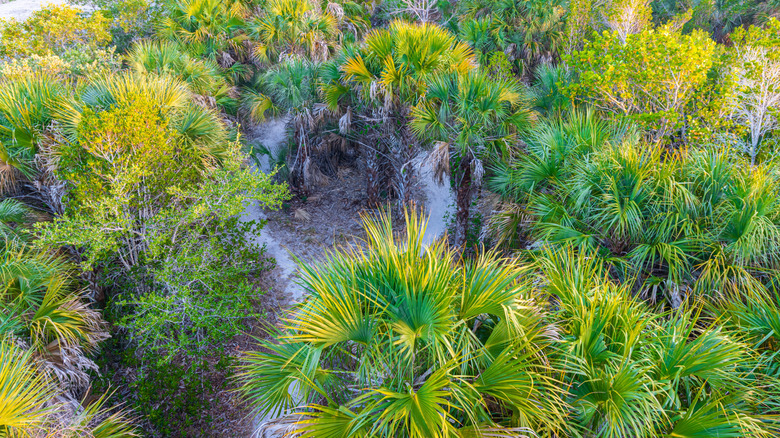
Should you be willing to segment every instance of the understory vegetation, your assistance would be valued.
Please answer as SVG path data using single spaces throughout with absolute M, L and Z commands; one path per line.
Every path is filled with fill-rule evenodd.
M 0 437 L 243 437 L 279 421 L 293 437 L 528 437 L 635 438 L 771 437 L 780 435 L 780 6 L 775 0 L 371 0 L 77 0 L 74 5 L 48 5 L 22 20 L 0 18 Z M 269 278 L 276 274 L 266 213 L 308 202 L 325 186 L 342 183 L 347 166 L 363 183 L 358 205 L 365 233 L 346 246 L 327 248 L 320 260 L 297 259 L 301 302 L 268 305 L 268 295 L 285 296 Z M 451 194 L 452 212 L 423 207 L 430 177 Z M 262 144 L 255 133 L 269 121 L 285 124 L 281 145 Z M 446 232 L 428 239 L 425 226 L 447 215 Z M 311 219 L 298 208 L 295 218 Z

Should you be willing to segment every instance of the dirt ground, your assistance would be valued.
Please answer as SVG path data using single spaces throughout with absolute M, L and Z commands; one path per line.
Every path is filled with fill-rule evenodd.
M 341 167 L 337 178 L 333 178 L 327 185 L 317 188 L 308 198 L 291 200 L 288 208 L 268 213 L 268 227 L 285 247 L 297 258 L 304 262 L 317 262 L 328 250 L 351 243 L 355 237 L 363 237 L 360 214 L 365 211 L 365 186 L 364 179 L 353 167 Z

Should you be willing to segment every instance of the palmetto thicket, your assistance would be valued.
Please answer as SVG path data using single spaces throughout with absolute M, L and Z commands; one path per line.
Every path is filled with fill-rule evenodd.
M 174 40 L 186 46 L 187 50 L 197 56 L 203 56 L 219 63 L 225 68 L 231 67 L 235 62 L 232 55 L 245 54 L 246 50 L 243 44 L 247 37 L 243 31 L 244 19 L 249 13 L 251 4 L 238 0 L 226 2 L 217 0 L 170 0 L 165 5 L 167 13 L 159 25 L 158 33 L 162 38 Z
M 99 342 L 107 337 L 100 314 L 89 308 L 81 291 L 74 289 L 73 281 L 64 262 L 55 257 L 33 250 L 18 242 L 8 241 L 4 246 L 2 254 L 2 297 L 0 305 L 4 309 L 0 325 L 5 336 L 11 336 L 21 341 L 46 362 L 48 367 L 59 379 L 63 388 L 86 388 L 89 380 L 85 372 L 95 367 L 85 355 L 95 350 Z
M 243 366 L 244 391 L 260 413 L 296 412 L 297 424 L 305 437 L 391 437 L 558 436 L 613 437 L 639 436 L 712 437 L 770 436 L 778 430 L 771 414 L 777 409 L 778 368 L 773 355 L 778 353 L 774 332 L 780 313 L 767 289 L 752 290 L 750 298 L 687 304 L 674 311 L 658 313 L 631 292 L 631 284 L 614 282 L 604 261 L 570 246 L 542 251 L 530 264 L 502 259 L 489 251 L 465 262 L 440 243 L 424 249 L 421 242 L 425 221 L 407 211 L 406 234 L 398 234 L 387 216 L 366 220 L 367 239 L 362 245 L 334 252 L 318 265 L 302 265 L 302 285 L 311 297 L 292 310 L 274 341 L 262 341 L 262 352 L 248 353 Z
M 346 48 L 337 59 L 322 67 L 321 73 L 323 100 L 330 110 L 342 115 L 339 125 L 341 133 L 361 145 L 367 168 L 367 193 L 370 204 L 376 204 L 380 197 L 380 186 L 403 201 L 408 201 L 411 192 L 413 170 L 411 162 L 418 152 L 413 135 L 409 129 L 410 110 L 424 96 L 430 80 L 438 74 L 465 73 L 477 68 L 471 48 L 437 25 L 428 23 L 417 24 L 394 20 L 386 29 L 375 29 L 368 34 L 360 46 Z
M 136 72 L 176 77 L 186 83 L 191 91 L 197 95 L 197 99 L 204 105 L 211 107 L 219 105 L 228 109 L 232 109 L 236 106 L 234 89 L 223 75 L 218 64 L 210 60 L 193 57 L 179 44 L 171 41 L 162 41 L 144 40 L 133 45 L 126 56 L 130 68 Z
M 529 240 L 551 245 L 572 245 L 607 261 L 621 280 L 635 282 L 632 290 L 655 300 L 664 295 L 675 308 L 688 295 L 694 293 L 715 296 L 752 289 L 775 282 L 780 252 L 780 205 L 777 198 L 778 176 L 769 166 L 751 166 L 737 155 L 709 150 L 692 149 L 669 155 L 663 149 L 642 143 L 633 128 L 599 120 L 595 114 L 588 111 L 541 123 L 525 139 L 525 147 L 519 159 L 508 166 L 498 166 L 490 184 L 512 204 L 493 221 L 500 239 Z
M 293 55 L 304 56 L 313 61 L 323 61 L 329 59 L 332 49 L 332 43 L 336 40 L 338 24 L 337 18 L 328 10 L 323 10 L 315 0 L 268 0 L 263 3 L 260 13 L 247 24 L 248 35 L 253 43 L 252 54 L 258 61 L 263 62 L 279 61 L 281 57 Z
M 544 252 L 537 262 L 543 286 L 541 292 L 550 298 L 552 319 L 559 321 L 562 336 L 554 363 L 565 372 L 564 381 L 568 391 L 566 400 L 572 409 L 567 423 L 570 435 L 592 437 L 658 436 L 687 437 L 720 437 L 769 436 L 777 432 L 777 423 L 770 418 L 776 407 L 778 369 L 759 348 L 760 344 L 745 338 L 744 332 L 722 323 L 729 319 L 722 310 L 703 311 L 701 305 L 695 303 L 668 313 L 657 313 L 632 294 L 629 283 L 617 283 L 609 279 L 609 270 L 600 260 L 581 251 L 577 253 L 570 248 Z M 751 308 L 745 318 L 762 319 L 762 309 Z M 756 297 L 765 296 L 766 290 L 756 293 Z
M 53 211 L 61 211 L 60 199 L 63 193 L 57 183 L 52 181 L 46 168 L 36 164 L 36 155 L 41 151 L 41 147 L 46 141 L 46 132 L 52 121 L 52 105 L 65 94 L 65 87 L 58 80 L 41 74 L 31 74 L 16 78 L 3 79 L 0 83 L 0 194 L 8 194 L 24 187 L 38 191 L 40 198 Z
M 56 382 L 30 351 L 26 351 L 10 339 L 0 339 L 0 404 L 0 437 L 65 438 L 89 437 L 100 438 L 134 438 L 139 436 L 131 422 L 123 413 L 111 413 L 105 406 L 105 396 L 96 401 L 82 405 L 80 401 L 67 396 L 63 396 Z
M 57 257 L 33 249 L 22 241 L 5 239 L 0 252 L 0 437 L 74 437 L 78 436 L 111 437 L 136 437 L 133 426 L 120 414 L 111 414 L 103 409 L 104 399 L 82 406 L 80 400 L 89 390 L 89 371 L 98 369 L 89 356 L 107 336 L 102 318 L 98 312 L 89 307 L 86 296 L 78 287 L 66 262 Z
M 291 56 L 255 78 L 254 86 L 244 91 L 243 107 L 253 120 L 263 120 L 269 112 L 287 118 L 294 142 L 293 148 L 280 151 L 271 151 L 260 145 L 262 151 L 273 161 L 279 161 L 277 156 L 290 157 L 290 163 L 285 165 L 291 185 L 303 194 L 326 180 L 323 170 L 333 174 L 335 169 L 329 169 L 328 165 L 335 155 L 328 142 L 318 138 L 318 129 L 326 119 L 326 108 L 319 101 L 319 65 L 300 56 Z
M 424 220 L 413 212 L 406 212 L 406 235 L 398 236 L 388 215 L 364 221 L 367 234 L 364 249 L 346 249 L 332 252 L 323 264 L 302 266 L 302 285 L 311 297 L 293 311 L 279 334 L 279 342 L 265 340 L 262 352 L 248 353 L 242 375 L 245 391 L 260 412 L 277 413 L 296 406 L 296 398 L 302 398 L 304 409 L 300 422 L 306 437 L 369 437 L 522 436 L 528 431 L 560 431 L 565 408 L 560 377 L 550 366 L 547 348 L 557 340 L 558 330 L 543 319 L 541 304 L 534 300 L 532 284 L 522 276 L 524 271 L 489 253 L 463 263 L 442 243 L 423 249 Z
M 535 68 L 540 64 L 555 61 L 564 48 L 567 5 L 560 1 L 526 0 L 466 0 L 457 3 L 460 13 L 458 25 L 460 37 L 471 45 L 481 56 L 480 62 L 487 65 L 488 55 L 492 52 L 503 52 L 516 64 L 522 75 L 530 78 Z

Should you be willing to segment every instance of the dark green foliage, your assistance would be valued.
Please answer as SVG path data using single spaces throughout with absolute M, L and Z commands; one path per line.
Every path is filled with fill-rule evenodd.
M 590 112 L 540 124 L 524 139 L 527 146 L 516 162 L 496 167 L 489 185 L 509 200 L 522 205 L 522 209 L 508 209 L 494 221 L 499 235 L 510 239 L 518 220 L 512 216 L 525 215 L 527 231 L 543 245 L 572 245 L 613 263 L 613 274 L 622 281 L 634 282 L 634 292 L 655 301 L 662 293 L 674 307 L 693 293 L 716 296 L 735 291 L 751 290 L 763 283 L 767 285 L 780 265 L 780 206 L 775 195 L 780 182 L 770 167 L 751 167 L 737 155 L 694 149 L 672 156 L 639 141 L 634 131 L 625 126 L 600 121 L 594 113 Z
M 214 420 L 214 416 L 222 416 L 219 403 L 231 389 L 231 383 L 228 377 L 236 361 L 222 349 L 212 352 L 212 356 L 194 357 L 182 362 L 157 365 L 153 354 L 131 348 L 126 348 L 117 340 L 109 340 L 105 346 L 99 364 L 104 375 L 95 382 L 95 389 L 120 386 L 122 392 L 113 395 L 113 401 L 127 405 L 137 413 L 149 436 L 180 438 L 195 436 L 212 436 L 220 432 Z M 126 370 L 136 370 L 129 375 Z

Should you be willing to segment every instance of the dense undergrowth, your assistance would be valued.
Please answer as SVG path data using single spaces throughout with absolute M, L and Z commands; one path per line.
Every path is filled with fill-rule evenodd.
M 238 436 L 254 426 L 249 414 L 279 414 L 297 407 L 297 433 L 317 437 L 547 436 L 552 437 L 766 437 L 780 434 L 780 307 L 780 172 L 777 142 L 780 105 L 780 11 L 775 1 L 555 0 L 391 0 L 380 2 L 337 0 L 83 0 L 86 9 L 49 5 L 23 21 L 0 21 L 0 437 Z M 365 181 L 365 208 L 367 240 L 351 249 L 335 249 L 322 263 L 301 265 L 301 284 L 309 296 L 276 327 L 265 327 L 264 277 L 274 263 L 253 239 L 266 224 L 240 218 L 251 201 L 274 210 L 293 195 L 305 199 L 356 157 Z M 418 196 L 421 158 L 455 195 L 449 237 L 423 249 L 421 240 L 425 220 L 408 207 Z M 289 139 L 281 149 L 244 142 L 243 130 L 276 115 L 286 119 Z M 252 169 L 263 154 L 276 170 L 270 176 Z

